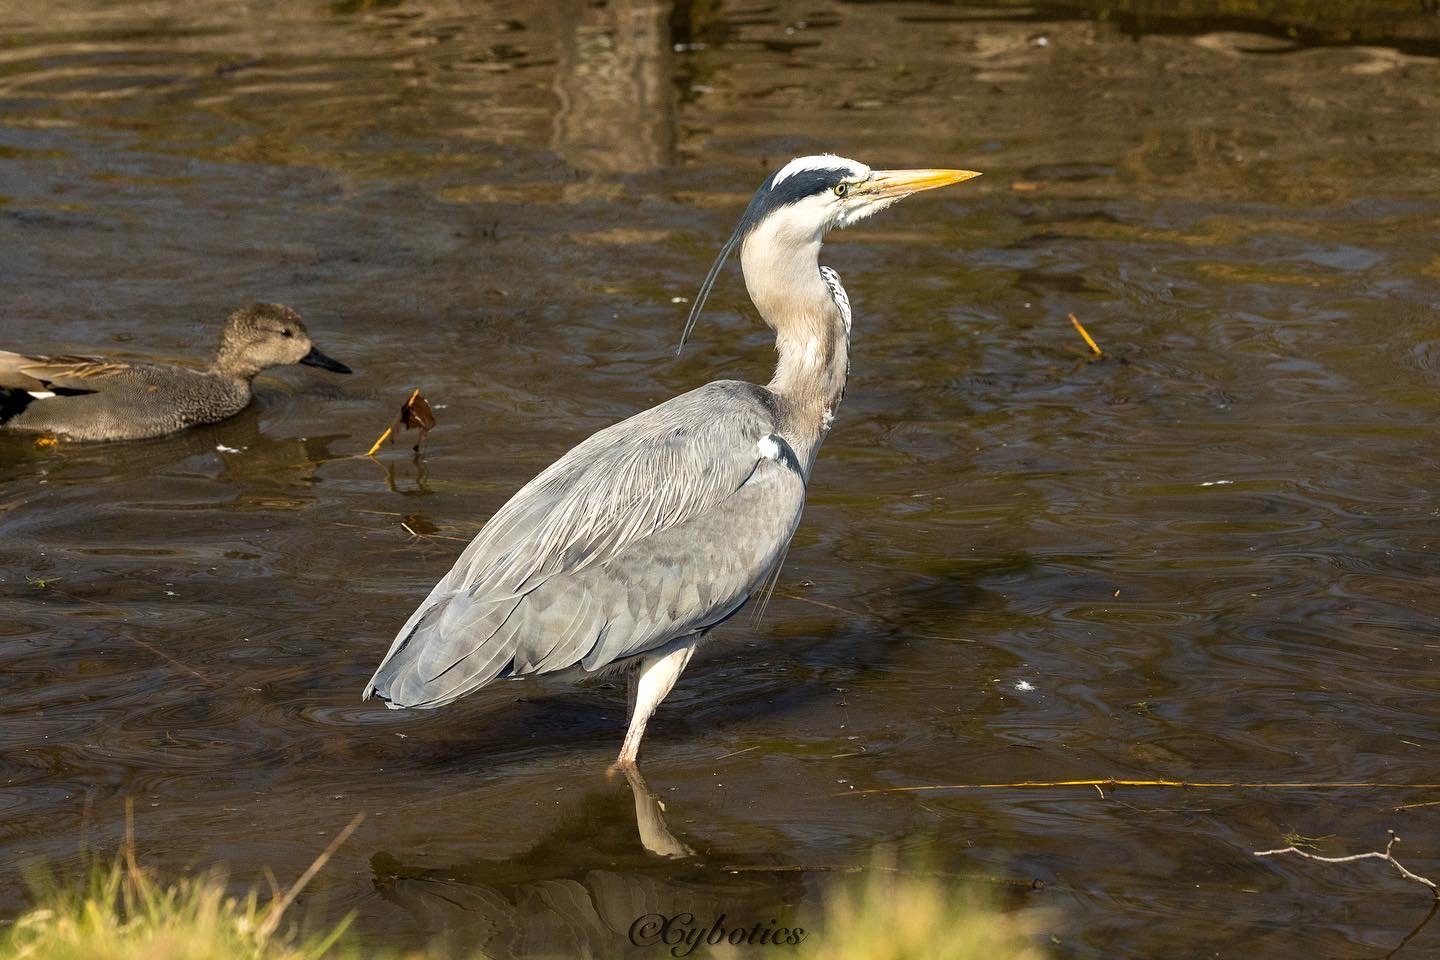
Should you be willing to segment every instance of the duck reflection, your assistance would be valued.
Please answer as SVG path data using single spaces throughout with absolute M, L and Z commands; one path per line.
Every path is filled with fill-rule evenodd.
M 563 37 L 555 86 L 561 106 L 555 118 L 554 149 L 577 169 L 601 173 L 637 173 L 665 167 L 671 164 L 675 147 L 675 102 L 671 79 L 672 49 L 670 31 L 671 3 L 654 0 L 618 0 L 602 4 L 576 4 L 574 26 Z
M 259 414 L 253 417 L 243 415 L 225 423 L 197 441 L 187 455 L 212 455 L 218 458 L 220 468 L 217 479 L 245 484 L 294 487 L 303 487 L 314 482 L 319 466 L 345 457 L 349 454 L 338 452 L 337 448 L 347 444 L 354 446 L 354 439 L 345 434 L 334 433 L 300 436 L 272 436 L 276 428 L 272 425 L 269 432 L 263 431 Z
M 384 899 L 403 908 L 444 949 L 496 959 L 612 957 L 631 948 L 631 929 L 641 918 L 693 915 L 696 925 L 707 926 L 723 916 L 727 925 L 775 924 L 780 904 L 799 900 L 800 882 L 792 877 L 757 879 L 708 865 L 668 827 L 663 806 L 633 770 L 624 781 L 629 790 L 614 785 L 584 795 L 557 828 L 525 852 L 503 860 L 477 859 L 443 868 L 411 867 L 384 851 L 371 857 L 375 888 Z M 625 808 L 633 801 L 634 828 Z
M 82 443 L 63 441 L 57 444 L 37 443 L 29 437 L 7 437 L 0 447 L 0 465 L 16 468 L 13 479 L 37 471 L 102 469 L 114 479 L 151 478 L 188 461 L 210 460 L 218 468 L 208 471 L 217 479 L 249 485 L 302 489 L 314 480 L 319 465 L 347 456 L 331 448 L 354 440 L 346 435 L 335 433 L 294 437 L 270 435 L 277 429 L 262 430 L 268 400 L 274 402 L 270 392 L 257 391 L 255 404 L 227 420 L 160 437 L 112 443 Z M 0 481 L 13 478 L 0 472 Z

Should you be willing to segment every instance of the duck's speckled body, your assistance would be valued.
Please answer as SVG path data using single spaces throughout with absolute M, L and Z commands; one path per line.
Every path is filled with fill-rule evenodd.
M 0 351 L 0 429 L 34 432 L 77 440 L 123 440 L 160 436 L 199 424 L 218 422 L 239 413 L 250 403 L 252 379 L 264 369 L 299 362 L 346 374 L 350 369 L 313 347 L 299 315 L 284 305 L 258 303 L 234 312 L 223 326 L 215 359 L 205 371 L 165 364 L 73 356 L 43 357 Z

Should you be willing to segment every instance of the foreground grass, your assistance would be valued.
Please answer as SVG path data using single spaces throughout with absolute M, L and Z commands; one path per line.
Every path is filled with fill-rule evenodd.
M 798 955 L 805 960 L 988 960 L 1044 960 L 1045 955 L 1038 946 L 1035 912 L 1002 912 L 976 894 L 974 890 L 929 876 L 890 871 L 878 863 L 860 881 L 831 888 L 818 928 L 819 938 Z
M 161 885 L 144 871 L 118 863 L 93 872 L 87 882 L 70 887 L 51 885 L 38 895 L 38 904 L 0 936 L 0 958 L 46 960 L 313 960 L 354 954 L 337 948 L 348 927 L 348 920 L 321 937 L 301 938 L 275 933 L 278 918 L 273 905 L 262 906 L 255 892 L 241 899 L 228 895 L 223 877 L 212 874 Z
M 94 870 L 85 883 L 68 886 L 51 883 L 40 887 L 34 907 L 0 933 L 0 960 L 360 960 L 430 960 L 431 954 L 407 954 L 358 946 L 348 934 L 349 919 L 315 936 L 282 930 L 281 919 L 294 891 L 262 904 L 256 892 L 239 898 L 228 893 L 223 876 L 214 873 L 163 884 L 130 860 Z M 857 882 L 835 886 L 814 926 L 815 935 L 795 947 L 713 948 L 699 945 L 685 957 L 744 957 L 754 955 L 805 960 L 1044 960 L 1025 914 L 1001 913 L 945 881 L 875 868 Z M 636 948 L 620 940 L 613 957 L 670 957 L 667 947 Z

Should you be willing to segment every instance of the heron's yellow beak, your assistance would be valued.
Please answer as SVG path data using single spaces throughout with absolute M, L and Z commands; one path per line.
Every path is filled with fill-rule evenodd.
M 980 172 L 952 169 L 919 169 L 915 170 L 873 170 L 870 180 L 865 186 L 866 191 L 878 197 L 899 199 L 918 192 L 965 181 L 980 176 Z

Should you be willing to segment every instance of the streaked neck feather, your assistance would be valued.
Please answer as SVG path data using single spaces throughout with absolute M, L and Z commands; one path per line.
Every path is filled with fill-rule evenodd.
M 844 392 L 849 366 L 849 322 L 819 269 L 818 254 L 821 245 L 818 238 L 799 243 L 780 243 L 762 227 L 742 244 L 741 259 L 748 290 L 764 321 L 776 330 L 777 368 L 768 388 L 782 401 L 784 426 L 782 431 L 808 469 Z

